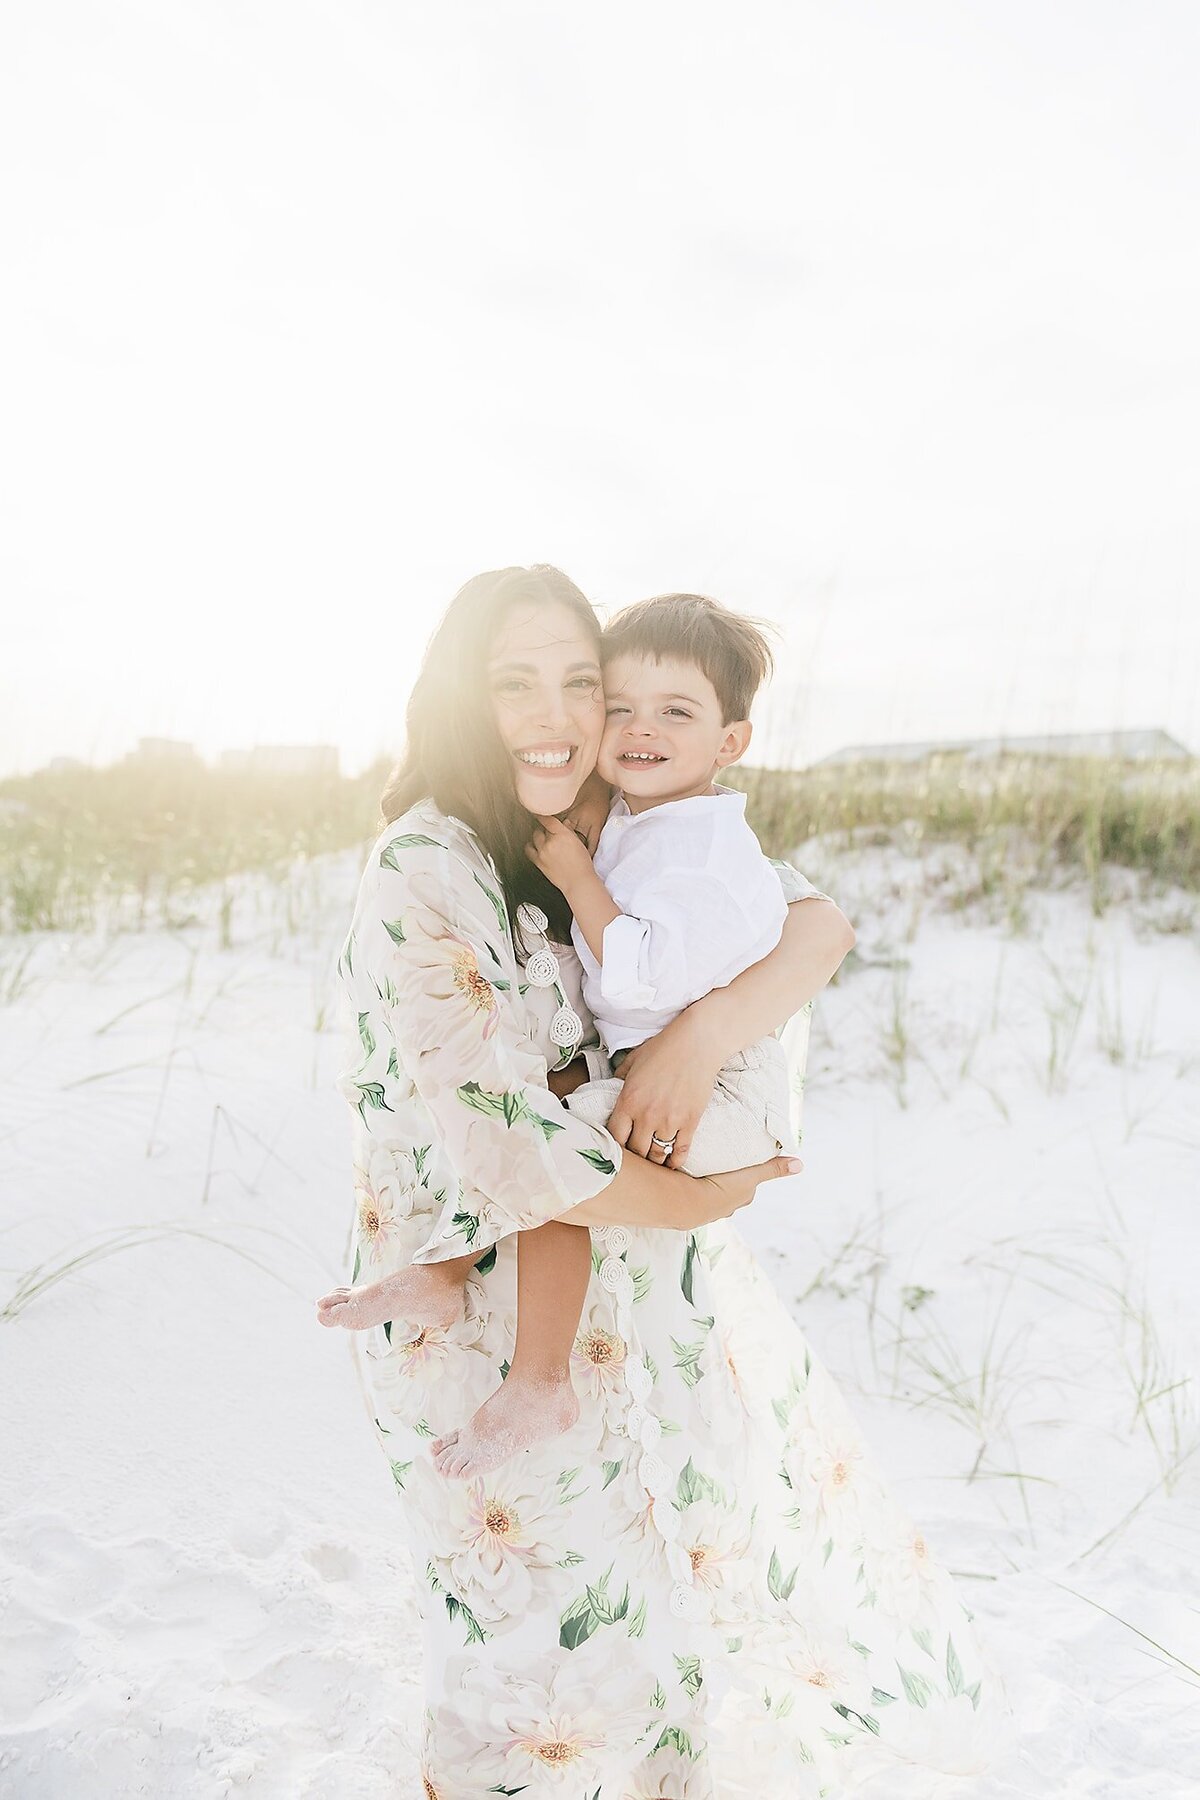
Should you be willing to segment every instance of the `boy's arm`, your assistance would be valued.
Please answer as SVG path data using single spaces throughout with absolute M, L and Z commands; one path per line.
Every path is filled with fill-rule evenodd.
M 597 963 L 603 963 L 603 938 L 606 927 L 622 915 L 594 868 L 588 849 L 574 831 L 553 816 L 540 819 L 526 854 L 563 894 Z

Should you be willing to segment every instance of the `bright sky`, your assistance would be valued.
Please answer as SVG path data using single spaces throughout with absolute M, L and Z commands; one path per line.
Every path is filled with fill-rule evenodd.
M 779 620 L 787 647 L 757 748 L 772 761 L 805 761 L 849 742 L 1161 724 L 1199 751 L 1200 11 L 1190 0 L 877 0 L 500 4 L 462 0 L 27 0 L 0 19 L 0 336 L 6 368 L 0 388 L 0 773 L 35 767 L 56 752 L 108 760 L 146 733 L 188 738 L 205 752 L 252 742 L 339 742 L 349 769 L 399 744 L 406 693 L 434 618 L 467 575 L 510 562 L 557 561 L 603 606 L 690 587 Z

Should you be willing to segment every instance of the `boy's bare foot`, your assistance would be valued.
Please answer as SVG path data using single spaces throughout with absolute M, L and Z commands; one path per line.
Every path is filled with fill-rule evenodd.
M 568 1373 L 559 1378 L 533 1379 L 512 1369 L 499 1390 L 480 1406 L 465 1427 L 433 1442 L 431 1450 L 435 1466 L 445 1477 L 469 1479 L 495 1468 L 517 1452 L 570 1429 L 579 1417 L 579 1403 Z
M 336 1288 L 317 1301 L 317 1319 L 325 1326 L 360 1330 L 389 1321 L 401 1321 L 418 1329 L 451 1326 L 463 1311 L 463 1277 L 453 1265 L 440 1263 L 411 1267 L 370 1284 Z

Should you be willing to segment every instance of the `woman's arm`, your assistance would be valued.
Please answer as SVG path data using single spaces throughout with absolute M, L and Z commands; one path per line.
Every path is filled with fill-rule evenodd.
M 801 1172 L 804 1163 L 796 1156 L 780 1155 L 758 1165 L 708 1177 L 694 1177 L 633 1156 L 624 1160 L 618 1172 L 601 1193 L 574 1206 L 564 1218 L 565 1223 L 599 1227 L 617 1225 L 690 1231 L 723 1218 L 749 1204 L 762 1182 Z
M 852 925 L 831 899 L 817 896 L 791 902 L 778 946 L 728 984 L 689 1006 L 662 1031 L 629 1053 L 620 1067 L 624 1086 L 607 1128 L 615 1139 L 641 1158 L 649 1155 L 652 1133 L 676 1140 L 669 1164 L 678 1170 L 685 1161 L 698 1120 L 711 1098 L 717 1073 L 730 1056 L 782 1025 L 826 985 L 857 939 Z

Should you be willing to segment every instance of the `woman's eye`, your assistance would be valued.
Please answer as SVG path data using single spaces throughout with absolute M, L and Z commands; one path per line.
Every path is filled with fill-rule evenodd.
M 598 689 L 600 684 L 598 679 L 590 676 L 585 676 L 574 679 L 569 685 L 573 687 L 594 691 Z
M 513 678 L 499 684 L 496 691 L 503 693 L 508 693 L 522 691 L 526 688 L 527 684 L 518 678 Z

